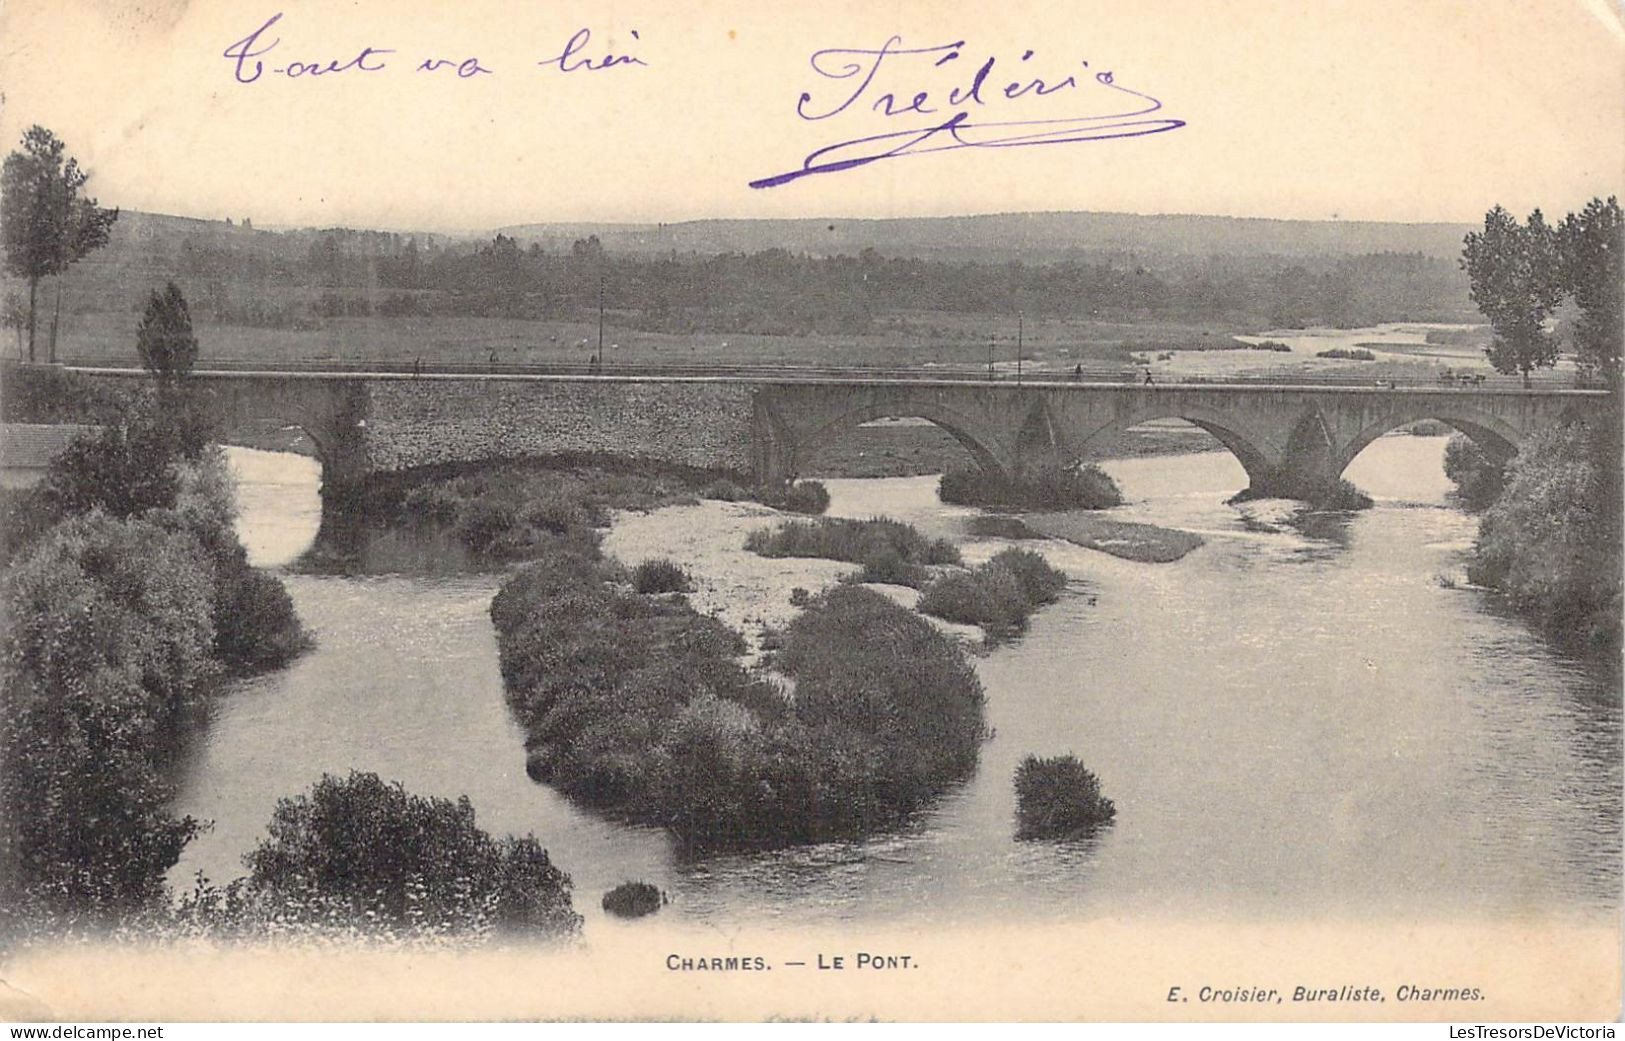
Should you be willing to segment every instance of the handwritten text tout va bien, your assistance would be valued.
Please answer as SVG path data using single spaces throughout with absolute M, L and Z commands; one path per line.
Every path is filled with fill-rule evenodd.
M 495 75 L 499 70 L 478 56 L 427 52 L 403 57 L 401 49 L 375 45 L 346 49 L 336 57 L 306 46 L 284 45 L 278 25 L 284 15 L 279 12 L 242 38 L 231 43 L 221 54 L 231 65 L 231 74 L 237 84 L 252 84 L 274 79 L 311 80 L 326 78 L 351 78 L 392 71 L 437 75 L 444 78 L 468 80 Z M 615 53 L 592 45 L 592 30 L 584 27 L 572 33 L 556 53 L 535 62 L 535 67 L 561 73 L 591 73 L 648 66 L 645 60 L 633 53 Z M 635 45 L 641 38 L 635 28 L 629 34 Z

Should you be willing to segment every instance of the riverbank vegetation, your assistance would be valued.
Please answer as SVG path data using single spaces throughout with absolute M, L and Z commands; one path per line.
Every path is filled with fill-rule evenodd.
M 945 503 L 1017 510 L 1103 509 L 1121 505 L 1123 501 L 1120 490 L 1113 479 L 1095 464 L 1073 468 L 1047 467 L 1016 475 L 999 474 L 979 467 L 954 469 L 942 474 L 938 488 L 939 499 Z
M 929 623 L 873 591 L 843 585 L 810 600 L 784 633 L 770 666 L 789 683 L 746 672 L 739 660 L 744 644 L 739 635 L 678 599 L 638 594 L 623 582 L 617 565 L 581 554 L 557 552 L 518 571 L 491 603 L 509 704 L 527 732 L 527 772 L 581 801 L 627 820 L 664 826 L 692 849 L 774 847 L 860 834 L 900 819 L 972 769 L 982 735 L 982 690 L 962 651 Z
M 79 439 L 53 464 L 41 486 L 7 498 L 7 565 L 0 591 L 5 617 L 0 739 L 7 770 L 0 779 L 0 875 L 11 922 L 105 923 L 154 906 L 165 898 L 164 876 L 200 823 L 170 814 L 171 763 L 198 727 L 223 678 L 282 666 L 310 644 L 279 581 L 252 568 L 232 528 L 232 486 L 221 452 L 205 447 L 180 398 L 148 396 L 113 425 Z
M 178 924 L 219 935 L 263 938 L 286 935 L 332 934 L 342 938 L 405 940 L 448 938 L 566 936 L 579 932 L 582 919 L 573 909 L 570 877 L 554 865 L 533 836 L 494 838 L 478 827 L 470 801 L 417 796 L 370 773 L 352 772 L 346 779 L 325 774 L 308 793 L 278 800 L 263 841 L 243 858 L 250 874 L 222 888 L 201 882 L 173 914 Z
M 1029 550 L 1010 548 L 1000 552 L 985 564 L 971 570 L 945 573 L 932 580 L 923 590 L 917 607 L 922 613 L 953 622 L 978 625 L 993 639 L 1007 638 L 1023 630 L 1031 613 L 1039 607 L 1055 601 L 1067 583 L 1065 575 L 1047 563 L 1041 555 Z
M 1498 499 L 1505 487 L 1505 465 L 1491 461 L 1474 441 L 1457 432 L 1447 442 L 1443 461 L 1444 473 L 1457 486 L 1456 497 L 1469 511 L 1478 512 L 1485 510 Z
M 405 473 L 376 475 L 345 499 L 328 502 L 327 531 L 350 532 L 346 517 L 367 526 L 391 525 L 425 529 L 451 537 L 468 552 L 473 563 L 492 567 L 542 557 L 557 549 L 591 553 L 598 537 L 594 529 L 607 528 L 615 510 L 648 511 L 671 505 L 690 504 L 703 497 L 734 501 L 755 501 L 793 512 L 820 514 L 828 503 L 828 491 L 816 480 L 770 487 L 742 485 L 709 471 L 631 460 L 572 455 L 549 458 L 427 467 Z M 350 549 L 331 539 L 321 542 L 311 562 L 342 566 Z
M 1468 577 L 1471 581 L 1497 590 L 1558 641 L 1615 658 L 1619 652 L 1622 609 L 1621 580 L 1621 531 L 1618 492 L 1619 447 L 1607 436 L 1605 424 L 1594 428 L 1576 423 L 1555 427 L 1529 438 L 1507 467 L 1505 490 L 1483 514 Z
M 1587 422 L 1566 422 L 1528 437 L 1504 471 L 1504 487 L 1482 516 L 1468 578 L 1496 590 L 1556 640 L 1617 661 L 1621 640 L 1622 393 L 1625 389 L 1625 219 L 1616 198 L 1596 199 L 1552 228 L 1536 210 L 1523 225 L 1499 206 L 1487 213 L 1483 231 L 1467 235 L 1462 256 L 1474 301 L 1489 322 L 1492 339 L 1485 351 L 1498 371 L 1524 373 L 1554 363 L 1567 336 L 1579 371 L 1600 381 L 1610 392 L 1605 407 Z M 1487 497 L 1495 481 L 1465 448 L 1445 461 L 1464 498 Z M 1554 335 L 1542 320 L 1568 300 L 1578 309 L 1579 319 Z
M 821 518 L 814 521 L 793 521 L 774 528 L 763 528 L 749 533 L 745 548 L 767 558 L 806 557 L 833 560 L 863 565 L 858 581 L 888 583 L 919 587 L 930 578 L 929 566 L 960 564 L 959 550 L 945 539 L 928 539 L 911 526 L 885 517 L 862 520 L 843 518 Z
M 1071 839 L 1083 836 L 1114 819 L 1116 810 L 1112 801 L 1102 795 L 1098 778 L 1073 755 L 1044 758 L 1029 755 L 1019 764 L 1014 781 L 1017 797 L 1018 839 Z

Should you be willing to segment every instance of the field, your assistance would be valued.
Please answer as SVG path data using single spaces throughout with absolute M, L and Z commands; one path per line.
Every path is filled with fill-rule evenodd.
M 436 316 L 312 318 L 310 329 L 269 329 L 197 320 L 201 368 L 212 360 L 263 363 L 413 364 L 513 365 L 588 364 L 599 340 L 596 322 Z M 985 369 L 989 360 L 989 336 L 994 336 L 993 362 L 1000 371 L 1013 370 L 1016 363 L 1015 321 L 951 314 L 898 315 L 883 332 L 861 335 L 669 334 L 630 329 L 608 314 L 603 338 L 605 366 L 678 365 L 790 365 L 912 367 L 952 366 Z M 1229 338 L 1223 329 L 1156 322 L 1130 324 L 1059 319 L 1026 321 L 1022 338 L 1022 366 L 1031 371 L 1069 372 L 1075 364 L 1129 368 L 1129 355 L 1141 346 Z M 57 356 L 66 362 L 133 363 L 137 313 L 101 311 L 63 316 Z

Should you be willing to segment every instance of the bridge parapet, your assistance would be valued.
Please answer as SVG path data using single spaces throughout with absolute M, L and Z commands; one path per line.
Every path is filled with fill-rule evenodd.
M 1365 445 L 1388 430 L 1428 417 L 1453 424 L 1497 456 L 1508 456 L 1535 430 L 1573 414 L 1586 415 L 1610 407 L 1608 392 L 1541 385 L 1340 386 L 1254 383 L 1145 384 L 957 379 L 769 378 L 723 375 L 450 374 L 202 371 L 190 383 L 225 427 L 254 420 L 297 424 L 309 432 L 322 457 L 326 483 L 344 484 L 372 474 L 437 464 L 573 453 L 619 455 L 696 468 L 726 470 L 773 482 L 795 477 L 820 446 L 857 424 L 888 416 L 920 416 L 946 429 L 986 468 L 1007 473 L 1050 464 L 1073 465 L 1125 428 L 1159 418 L 1183 418 L 1209 431 L 1241 460 L 1256 493 L 1303 497 L 1336 478 Z M 75 368 L 90 379 L 145 378 L 142 370 Z

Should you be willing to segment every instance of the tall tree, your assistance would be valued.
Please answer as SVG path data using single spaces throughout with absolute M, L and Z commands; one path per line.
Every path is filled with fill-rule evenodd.
M 155 375 L 161 387 L 171 388 L 189 374 L 196 359 L 198 347 L 185 299 L 177 286 L 171 281 L 162 293 L 154 291 L 138 328 L 137 348 L 145 367 Z
M 1494 336 L 1486 352 L 1493 367 L 1502 373 L 1522 373 L 1526 384 L 1533 369 L 1556 365 L 1557 344 L 1544 325 L 1564 296 L 1558 239 L 1537 208 L 1524 225 L 1498 205 L 1486 214 L 1484 230 L 1466 235 L 1461 264 L 1469 275 L 1471 297 L 1490 323 Z
M 1576 332 L 1578 362 L 1583 372 L 1606 379 L 1611 387 L 1618 390 L 1622 379 L 1622 358 L 1625 354 L 1625 317 L 1622 313 L 1622 298 L 1625 294 L 1625 270 L 1621 269 L 1625 251 L 1625 224 L 1617 197 L 1610 197 L 1606 202 L 1595 198 L 1578 214 L 1570 213 L 1557 229 L 1562 256 L 1562 282 L 1582 311 Z
M 74 158 L 65 156 L 65 145 L 49 130 L 36 124 L 23 134 L 20 149 L 9 154 L 0 170 L 0 239 L 4 245 L 6 271 L 28 281 L 28 360 L 36 360 L 36 312 L 38 284 L 45 276 L 58 275 L 91 251 L 105 245 L 119 211 L 100 208 L 96 200 L 79 194 L 89 178 Z

